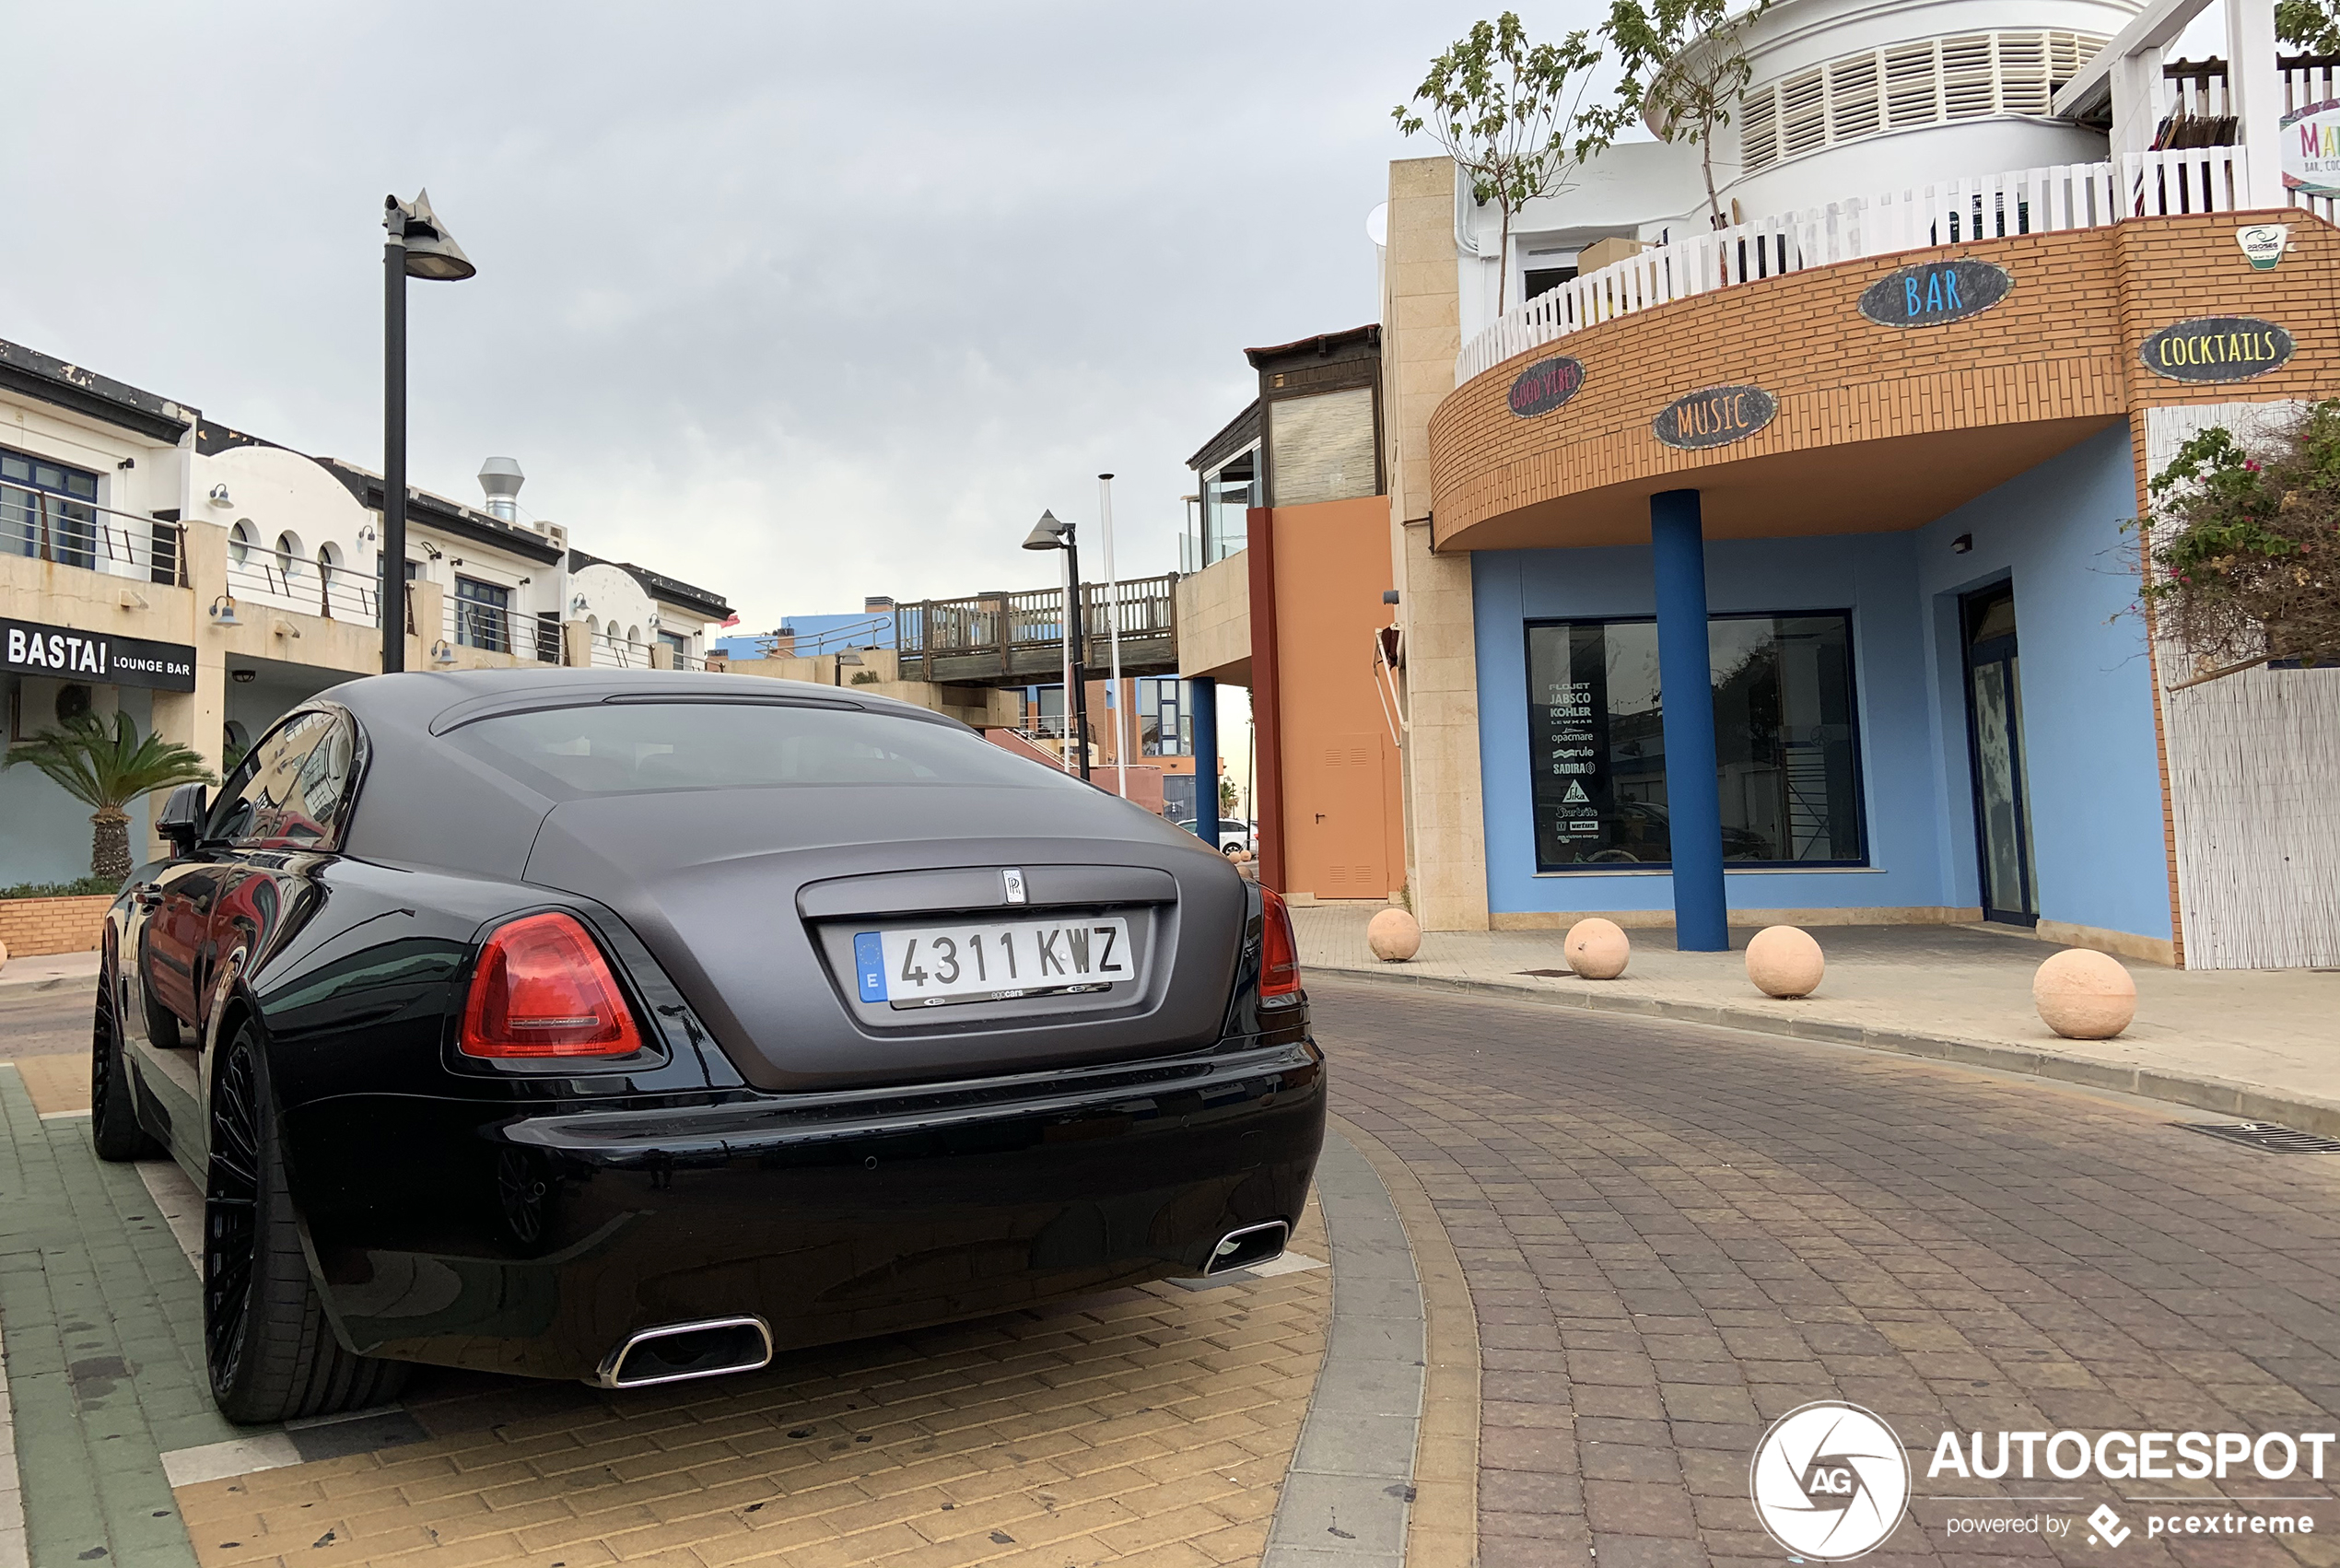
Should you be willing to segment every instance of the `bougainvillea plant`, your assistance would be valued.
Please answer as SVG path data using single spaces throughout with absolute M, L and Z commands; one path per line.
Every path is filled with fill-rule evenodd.
M 2315 403 L 2248 449 L 2225 427 L 2207 428 L 2183 444 L 2170 463 L 2148 481 L 2153 510 L 2140 521 L 2149 563 L 2141 592 L 2161 635 L 2181 642 L 2195 664 L 2194 684 L 2272 661 L 2312 664 L 2340 662 L 2340 399 Z

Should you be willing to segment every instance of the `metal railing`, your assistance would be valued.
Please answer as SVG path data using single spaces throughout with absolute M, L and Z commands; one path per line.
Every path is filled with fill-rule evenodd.
M 561 629 L 556 620 L 474 600 L 450 596 L 443 598 L 442 634 L 450 644 L 557 665 L 563 661 Z
M 379 582 L 372 575 L 333 564 L 313 562 L 271 550 L 246 545 L 243 559 L 237 560 L 232 544 L 224 574 L 229 595 L 239 598 L 260 598 L 322 617 L 379 625 Z
M 755 639 L 763 657 L 801 657 L 813 656 L 849 648 L 856 649 L 885 646 L 884 638 L 895 625 L 895 614 L 891 612 L 867 617 L 813 633 L 770 634 Z
M 0 555 L 12 555 L 171 586 L 188 587 L 184 525 L 12 485 L 0 484 Z
M 619 634 L 603 631 L 591 633 L 591 659 L 593 668 L 648 669 L 653 667 L 650 643 L 634 641 Z
M 2126 218 L 2235 211 L 2248 199 L 2247 162 L 2241 146 L 2159 150 L 2098 163 L 2047 167 L 1953 181 L 1770 216 L 1660 245 L 1562 284 L 1511 309 L 1468 342 L 1457 359 L 1457 385 L 1509 359 L 1590 326 L 1691 297 L 1802 270 L 1867 257 L 2023 234 L 2104 227 Z

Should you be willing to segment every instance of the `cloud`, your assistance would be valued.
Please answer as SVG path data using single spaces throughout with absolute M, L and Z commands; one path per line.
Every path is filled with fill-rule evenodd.
M 412 467 L 418 485 L 468 499 L 483 456 L 517 456 L 530 476 L 521 500 L 598 555 L 634 560 L 728 594 L 751 626 L 859 605 L 862 594 L 942 595 L 1051 580 L 1016 544 L 1042 508 L 1093 518 L 1097 471 L 1114 470 L 1125 573 L 1170 569 L 1190 476 L 1182 460 L 1253 395 L 1241 348 L 1375 320 L 1378 288 L 1363 218 L 1386 192 L 1387 159 L 1430 150 L 1397 137 L 1386 112 L 1478 11 L 1464 6 L 609 5 L 412 4 L 390 11 L 254 4 L 38 8 L 18 17 L 12 103 L 0 333 L 179 399 L 293 447 L 380 462 L 380 198 L 425 185 L 481 275 L 412 288 Z

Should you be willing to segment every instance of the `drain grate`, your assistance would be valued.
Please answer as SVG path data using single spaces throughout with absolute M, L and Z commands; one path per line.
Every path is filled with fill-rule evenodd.
M 2174 1124 L 2184 1129 L 2269 1152 L 2293 1153 L 2340 1153 L 2340 1141 L 2268 1123 L 2248 1121 L 2230 1124 Z

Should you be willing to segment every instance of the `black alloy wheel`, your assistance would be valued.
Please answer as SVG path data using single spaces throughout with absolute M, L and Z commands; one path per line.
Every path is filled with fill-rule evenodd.
M 404 1364 L 353 1354 L 336 1341 L 304 1255 L 288 1191 L 265 1056 L 251 1023 L 240 1024 L 221 1052 L 214 1071 L 205 1201 L 203 1284 L 206 1359 L 215 1403 L 229 1420 L 245 1423 L 272 1422 L 378 1405 L 394 1397 L 407 1372 Z
M 135 1113 L 135 1088 L 131 1080 L 115 1009 L 120 979 L 111 964 L 101 972 L 94 1007 L 91 1060 L 92 1142 L 96 1153 L 103 1161 L 123 1162 L 154 1158 L 164 1153 L 161 1145 L 137 1123 Z

